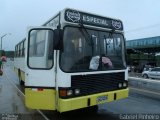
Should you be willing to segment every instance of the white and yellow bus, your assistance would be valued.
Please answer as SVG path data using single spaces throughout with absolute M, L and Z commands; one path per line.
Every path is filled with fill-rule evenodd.
M 125 42 L 122 22 L 118 19 L 111 18 L 67 8 L 61 11 L 40 27 L 29 27 L 26 38 L 16 45 L 15 50 L 15 60 L 14 67 L 17 74 L 19 76 L 20 84 L 24 83 L 25 93 L 25 103 L 28 108 L 48 110 L 56 110 L 60 112 L 64 112 L 87 107 L 94 108 L 99 104 L 110 102 L 128 97 L 128 73 L 126 65 L 125 50 Z

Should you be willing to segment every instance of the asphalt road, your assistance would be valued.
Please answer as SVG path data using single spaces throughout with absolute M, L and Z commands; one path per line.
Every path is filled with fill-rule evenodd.
M 24 104 L 24 100 L 23 87 L 19 86 L 18 79 L 14 72 L 13 71 L 11 63 L 7 63 L 5 66 L 4 71 L 4 75 L 0 77 L 0 119 L 5 118 L 15 118 L 19 120 L 25 120 L 23 119 L 30 120 L 110 120 L 121 119 L 125 119 L 124 115 L 128 114 L 129 115 L 133 115 L 130 117 L 135 117 L 136 120 L 137 116 L 137 115 L 142 114 L 158 114 L 160 115 L 160 99 L 155 97 L 152 97 L 152 93 L 155 96 L 159 95 L 159 93 L 151 92 L 143 89 L 135 88 L 130 88 L 130 93 L 128 98 L 117 101 L 112 102 L 99 105 L 99 109 L 97 114 L 89 113 L 87 113 L 83 110 L 81 110 L 73 111 L 62 114 L 56 113 L 58 112 L 49 111 L 31 110 L 26 108 Z M 160 116 L 153 116 L 157 119 L 160 120 Z

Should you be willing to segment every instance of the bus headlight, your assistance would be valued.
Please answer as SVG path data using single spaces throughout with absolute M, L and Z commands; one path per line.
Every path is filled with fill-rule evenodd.
M 120 88 L 122 88 L 122 83 L 119 83 L 118 86 Z
M 123 84 L 123 87 L 127 87 L 127 83 L 125 81 Z
M 67 96 L 71 96 L 73 93 L 73 91 L 72 90 L 68 90 L 67 92 Z
M 75 89 L 74 93 L 75 91 L 75 95 L 79 95 L 80 93 L 80 89 Z

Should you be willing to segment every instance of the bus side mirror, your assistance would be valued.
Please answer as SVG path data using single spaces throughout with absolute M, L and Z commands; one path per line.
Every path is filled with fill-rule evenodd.
M 62 50 L 63 52 L 63 30 L 59 29 L 55 29 L 54 32 L 53 46 L 53 49 L 56 50 Z

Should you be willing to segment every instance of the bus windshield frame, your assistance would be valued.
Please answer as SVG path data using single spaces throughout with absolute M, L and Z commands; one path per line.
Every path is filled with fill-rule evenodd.
M 64 49 L 60 53 L 60 58 L 59 63 L 61 70 L 68 73 L 79 72 L 87 72 L 100 71 L 119 70 L 126 69 L 125 48 L 125 41 L 124 37 L 122 33 L 113 32 L 101 30 L 86 28 L 71 26 L 65 26 L 64 29 L 63 39 L 63 43 Z

